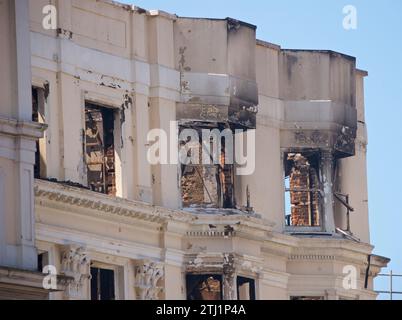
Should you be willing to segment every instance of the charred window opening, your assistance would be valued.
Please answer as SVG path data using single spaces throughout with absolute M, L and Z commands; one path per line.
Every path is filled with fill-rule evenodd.
M 115 300 L 115 275 L 113 270 L 99 268 L 95 267 L 91 267 L 91 300 Z
M 179 141 L 181 147 L 185 146 L 188 150 L 187 157 L 192 157 L 196 153 L 200 162 L 196 163 L 190 162 L 191 163 L 181 165 L 181 187 L 182 203 L 183 207 L 234 208 L 234 168 L 232 159 L 233 157 L 233 139 L 232 130 L 215 124 L 215 127 L 203 126 L 180 126 L 180 134 L 186 129 L 195 129 L 197 140 L 186 138 L 183 140 Z M 205 159 L 209 159 L 210 163 L 205 163 Z M 204 132 L 210 132 L 209 136 Z M 209 144 L 209 151 L 206 146 Z
M 115 172 L 115 161 L 114 138 L 114 112 L 111 108 L 100 107 L 86 102 L 85 113 L 85 160 L 87 168 L 87 178 L 90 189 L 94 191 L 111 195 L 116 195 Z
M 32 87 L 32 121 L 35 122 L 44 123 L 44 99 L 45 101 L 44 94 L 44 89 L 35 87 Z M 45 163 L 42 157 L 43 155 L 43 147 L 39 138 L 36 142 L 35 162 L 34 167 L 34 178 L 40 178 L 44 176 Z
M 237 294 L 238 300 L 255 300 L 255 283 L 254 279 L 238 276 L 237 279 Z
M 313 150 L 312 152 L 294 153 L 285 153 L 285 205 L 286 225 L 291 226 L 300 226 L 313 227 L 320 226 L 321 222 L 320 211 L 321 213 L 321 196 L 319 176 L 320 158 L 319 152 Z
M 222 275 L 205 274 L 203 275 L 186 275 L 187 300 L 222 300 Z

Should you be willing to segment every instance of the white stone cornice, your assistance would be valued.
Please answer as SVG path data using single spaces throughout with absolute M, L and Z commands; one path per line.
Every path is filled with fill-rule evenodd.
M 307 239 L 301 238 L 297 246 L 292 248 L 290 253 L 288 259 L 292 261 L 311 260 L 321 260 L 341 262 L 347 264 L 355 264 L 364 267 L 367 262 L 367 257 L 371 252 L 373 246 L 344 239 L 331 238 L 329 239 L 312 238 L 305 242 L 303 241 Z
M 265 242 L 261 251 L 268 254 L 279 254 L 286 259 L 293 260 L 331 260 L 352 262 L 362 265 L 367 261 L 367 255 L 371 253 L 372 248 L 369 244 L 353 242 L 345 239 L 331 237 L 327 238 L 318 237 L 304 238 L 280 234 L 272 231 L 272 224 L 268 221 L 256 217 L 238 214 L 227 215 L 223 213 L 209 214 L 196 214 L 180 210 L 174 210 L 151 205 L 143 202 L 129 200 L 96 193 L 86 189 L 63 185 L 59 183 L 40 180 L 36 180 L 34 189 L 37 203 L 45 207 L 51 207 L 67 211 L 72 211 L 76 214 L 90 216 L 114 222 L 118 221 L 134 225 L 145 224 L 157 224 L 164 226 L 172 224 L 165 232 L 169 233 L 173 232 L 187 237 L 198 238 L 212 237 L 227 238 L 237 237 L 247 239 L 254 239 Z
M 98 211 L 100 215 L 108 214 L 114 216 L 120 216 L 153 222 L 162 223 L 168 219 L 170 219 L 188 222 L 194 218 L 191 214 L 183 212 L 155 206 L 137 201 L 114 197 L 98 193 L 82 188 L 68 186 L 58 183 L 41 180 L 35 180 L 35 196 L 39 199 L 45 199 L 83 208 L 87 208 Z
M 192 223 L 195 225 L 199 225 L 209 223 L 212 216 L 215 223 L 220 225 L 224 225 L 233 224 L 240 225 L 251 228 L 256 228 L 261 229 L 267 231 L 271 231 L 274 225 L 275 224 L 271 221 L 253 216 L 244 214 L 245 215 L 228 215 L 223 212 L 217 211 L 217 213 L 212 215 L 210 214 L 197 214 L 197 220 Z
M 4 135 L 24 137 L 25 138 L 35 140 L 42 137 L 44 131 L 47 127 L 46 124 L 28 121 L 19 121 L 14 119 L 8 118 L 0 117 L 0 134 L 4 134 Z
M 42 180 L 35 180 L 35 185 L 34 189 L 37 200 L 46 200 L 52 202 L 59 203 L 67 209 L 71 211 L 71 206 L 84 209 L 90 209 L 94 212 L 93 214 L 103 218 L 109 217 L 115 219 L 118 217 L 129 219 L 139 220 L 162 224 L 168 222 L 176 221 L 181 223 L 193 225 L 194 228 L 189 227 L 188 232 L 200 232 L 198 236 L 217 236 L 204 228 L 212 223 L 220 226 L 222 234 L 225 232 L 225 226 L 229 226 L 234 229 L 238 230 L 239 234 L 243 237 L 251 236 L 266 237 L 266 233 L 272 228 L 272 223 L 259 218 L 243 215 L 226 215 L 223 213 L 219 213 L 212 215 L 204 214 L 194 214 L 181 210 L 175 210 L 152 205 L 147 203 L 120 198 L 94 192 L 84 188 L 75 187 L 59 183 Z M 78 214 L 88 214 L 88 210 L 74 210 Z M 42 201 L 42 205 L 49 205 Z
M 221 211 L 217 210 L 216 214 L 196 214 L 197 219 L 192 222 L 189 231 L 187 232 L 187 236 L 192 237 L 210 237 L 231 238 L 236 237 L 259 241 L 263 241 L 267 238 L 267 234 L 273 230 L 274 223 L 268 220 L 246 214 L 240 214 L 228 215 Z
M 309 238 L 299 237 L 298 240 L 298 247 L 304 250 L 314 249 L 329 250 L 333 249 L 336 250 L 345 250 L 353 252 L 355 254 L 361 254 L 365 255 L 370 254 L 374 247 L 369 244 L 361 242 L 360 243 L 342 238 L 336 237 L 329 237 L 325 238 L 321 237 L 313 237 Z

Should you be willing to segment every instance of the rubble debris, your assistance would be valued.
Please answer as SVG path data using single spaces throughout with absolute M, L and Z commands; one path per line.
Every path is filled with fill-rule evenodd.
M 86 102 L 85 113 L 85 162 L 87 166 L 87 172 L 88 186 L 94 191 L 111 195 L 116 195 L 115 172 L 114 145 L 114 113 L 112 109 L 104 107 L 100 107 Z
M 219 208 L 234 208 L 234 189 L 233 164 L 226 164 L 225 158 L 226 156 L 225 139 L 221 139 L 221 147 L 219 157 L 219 163 L 203 164 L 189 164 L 181 166 L 181 181 L 182 201 L 183 207 L 196 207 Z M 191 128 L 198 130 L 200 138 L 198 142 L 191 141 L 192 146 L 189 141 L 180 141 L 181 145 L 187 145 L 189 149 L 189 156 L 191 156 L 191 152 L 197 152 L 200 160 L 203 158 L 203 152 L 207 152 L 203 146 L 202 136 L 201 131 L 203 127 L 195 124 Z M 207 156 L 212 158 L 213 148 L 211 148 L 211 154 Z M 186 128 L 181 125 L 180 132 Z
M 40 180 L 48 181 L 53 183 L 57 183 L 62 185 L 67 186 L 83 189 L 90 190 L 90 188 L 79 183 L 68 180 L 59 180 L 55 178 L 40 178 Z
M 198 275 L 190 274 L 192 275 L 187 275 L 186 279 L 187 285 L 187 300 L 222 300 L 222 275 L 209 275 L 211 274 L 203 275 Z

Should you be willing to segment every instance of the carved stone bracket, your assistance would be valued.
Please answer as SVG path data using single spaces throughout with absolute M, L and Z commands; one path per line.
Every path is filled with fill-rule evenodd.
M 135 267 L 135 286 L 136 298 L 139 300 L 158 300 L 159 294 L 163 289 L 158 283 L 164 276 L 163 264 L 147 260 L 140 260 Z
M 90 279 L 90 275 L 89 270 L 90 260 L 86 251 L 85 248 L 81 247 L 77 245 L 68 245 L 63 247 L 61 251 L 61 274 L 73 278 L 73 281 L 69 282 L 66 288 L 65 293 L 65 297 L 71 299 L 81 299 L 85 298 L 83 290 L 84 285 L 86 280 Z

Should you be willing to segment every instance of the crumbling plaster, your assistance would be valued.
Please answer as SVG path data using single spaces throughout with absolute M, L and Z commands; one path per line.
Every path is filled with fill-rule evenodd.
M 356 70 L 354 58 L 328 51 L 283 50 L 278 46 L 255 39 L 255 26 L 232 19 L 198 19 L 182 18 L 160 11 L 150 11 L 105 0 L 73 0 L 53 1 L 59 12 L 58 30 L 43 30 L 41 7 L 49 2 L 44 0 L 25 0 L 20 2 L 30 26 L 22 35 L 31 45 L 23 56 L 23 64 L 31 63 L 21 75 L 27 89 L 29 84 L 46 90 L 45 117 L 48 128 L 41 142 L 46 165 L 43 180 L 28 181 L 25 175 L 15 182 L 8 173 L 23 169 L 33 172 L 34 138 L 39 138 L 46 125 L 30 124 L 29 99 L 20 91 L 26 105 L 10 110 L 15 100 L 8 85 L 17 63 L 14 52 L 0 51 L 2 58 L 12 63 L 1 72 L 5 85 L 0 90 L 2 102 L 0 130 L 2 139 L 0 169 L 0 197 L 12 198 L 4 189 L 5 185 L 24 192 L 23 186 L 35 185 L 31 198 L 24 199 L 32 219 L 23 230 L 32 230 L 31 238 L 25 244 L 34 259 L 36 250 L 49 252 L 49 262 L 61 270 L 64 246 L 77 246 L 87 253 L 91 261 L 115 266 L 117 274 L 123 278 L 118 297 L 128 299 L 149 296 L 155 298 L 186 299 L 185 272 L 208 272 L 208 260 L 217 272 L 237 274 L 255 279 L 257 299 L 288 299 L 294 295 L 373 299 L 372 279 L 389 260 L 372 255 L 368 289 L 363 288 L 362 276 L 367 266 L 367 258 L 373 248 L 369 243 L 366 168 L 366 129 L 364 121 L 363 72 Z M 217 121 L 211 115 L 222 114 L 218 121 L 230 122 L 249 129 L 256 128 L 256 169 L 253 175 L 237 177 L 234 186 L 236 203 L 243 208 L 249 200 L 254 212 L 216 210 L 214 214 L 181 210 L 178 165 L 150 165 L 146 158 L 148 131 L 153 128 L 169 129 L 169 120 Z M 344 209 L 327 196 L 326 212 L 332 216 L 325 232 L 309 236 L 289 234 L 284 225 L 284 197 L 283 154 L 291 149 L 313 148 L 323 149 L 337 164 L 336 180 L 330 180 L 325 191 L 329 195 L 332 187 L 349 194 L 354 211 L 351 215 L 351 231 L 361 242 L 343 238 L 335 232 L 335 227 L 345 227 Z M 87 183 L 83 153 L 84 101 L 100 104 L 115 110 L 115 132 L 116 197 L 91 192 L 85 188 Z M 139 290 L 137 268 L 150 262 L 163 265 L 163 275 L 157 281 L 162 288 L 158 293 Z M 359 269 L 359 288 L 346 292 L 342 286 L 342 268 L 347 263 Z M 22 141 L 23 164 L 15 167 L 14 136 Z M 2 32 L 11 42 L 8 19 L 0 19 L 6 22 Z M 6 202 L 6 219 L 12 218 L 13 204 Z M 87 282 L 80 293 L 85 298 L 90 298 Z M 62 292 L 55 292 L 49 298 L 66 298 Z M 232 291 L 224 289 L 224 297 L 235 298 Z M 7 233 L 7 241 L 18 242 Z M 324 174 L 331 177 L 329 164 Z M 7 220 L 9 227 L 19 222 Z M 0 248 L 4 248 L 1 235 Z

